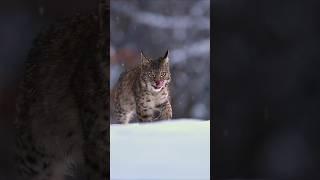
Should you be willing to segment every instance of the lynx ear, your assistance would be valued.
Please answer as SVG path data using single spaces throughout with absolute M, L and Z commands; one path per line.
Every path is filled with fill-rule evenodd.
M 141 52 L 140 50 L 141 54 L 140 52 L 141 56 L 141 60 L 142 64 L 149 63 L 150 63 L 150 59 L 145 56 L 142 50 Z
M 163 61 L 167 63 L 168 61 L 169 63 L 169 56 L 168 58 L 169 52 L 168 50 L 167 50 L 163 58 Z

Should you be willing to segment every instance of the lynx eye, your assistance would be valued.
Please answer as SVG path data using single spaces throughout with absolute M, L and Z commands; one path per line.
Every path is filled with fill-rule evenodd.
M 151 77 L 155 77 L 155 75 L 153 73 L 149 72 L 148 71 L 148 76 Z
M 165 72 L 161 72 L 161 77 L 163 77 L 167 74 Z

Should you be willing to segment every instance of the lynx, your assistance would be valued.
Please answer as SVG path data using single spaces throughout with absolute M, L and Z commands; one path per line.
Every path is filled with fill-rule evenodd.
M 171 75 L 170 73 L 168 51 L 166 52 L 164 56 L 154 60 L 146 57 L 141 50 L 141 61 L 140 65 L 130 70 L 123 73 L 120 77 L 111 94 L 111 111 L 112 123 L 117 123 L 126 124 L 133 120 L 136 116 L 140 122 L 147 122 L 159 120 L 166 120 L 172 118 L 172 109 L 170 101 L 169 86 L 171 79 Z
M 17 139 L 15 161 L 17 172 L 18 180 L 63 180 L 70 179 L 103 180 L 109 178 L 108 158 L 109 122 L 109 99 L 109 70 L 107 57 L 109 52 L 106 45 L 108 41 L 106 13 L 107 9 L 106 4 L 101 4 L 105 9 L 100 9 L 101 13 L 79 14 L 70 18 L 66 18 L 55 24 L 39 35 L 30 52 L 26 64 L 26 72 L 20 87 L 17 103 L 17 119 L 15 123 Z

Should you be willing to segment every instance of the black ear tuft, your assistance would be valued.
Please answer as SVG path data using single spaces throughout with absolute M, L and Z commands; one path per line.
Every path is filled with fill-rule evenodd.
M 168 49 L 162 59 L 162 62 L 167 63 L 169 62 L 169 57 L 168 56 L 169 54 Z
M 168 58 L 169 52 L 168 50 L 167 50 L 163 58 L 164 59 Z

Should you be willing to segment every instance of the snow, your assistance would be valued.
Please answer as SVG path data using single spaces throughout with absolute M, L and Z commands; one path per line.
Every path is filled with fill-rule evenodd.
M 126 125 L 114 124 L 110 125 L 110 174 L 111 180 L 210 180 L 210 121 L 197 120 L 193 119 L 179 119 L 174 121 L 165 121 L 153 123 L 147 123 L 141 124 L 135 123 Z

